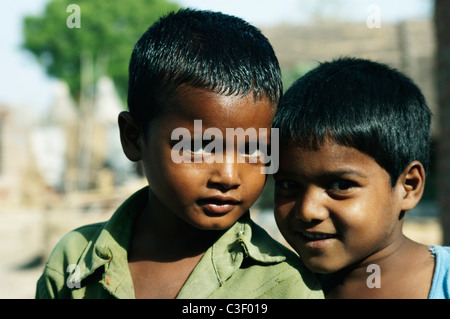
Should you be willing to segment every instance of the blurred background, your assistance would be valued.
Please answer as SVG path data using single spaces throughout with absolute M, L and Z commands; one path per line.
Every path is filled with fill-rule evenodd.
M 145 184 L 140 168 L 127 160 L 121 149 L 116 121 L 118 113 L 126 108 L 127 75 L 129 58 L 134 45 L 142 33 L 162 14 L 183 7 L 189 7 L 219 11 L 241 17 L 260 28 L 272 44 L 280 61 L 285 89 L 296 79 L 322 61 L 342 56 L 363 57 L 390 64 L 410 76 L 421 88 L 434 114 L 432 166 L 424 197 L 418 206 L 406 215 L 405 234 L 424 244 L 450 244 L 450 139 L 450 1 L 442 0 L 222 0 L 94 0 L 2 0 L 0 12 L 0 280 L 0 298 L 33 298 L 36 283 L 51 250 L 62 235 L 74 228 L 89 223 L 107 220 L 122 201 Z M 272 213 L 273 184 L 270 177 L 263 193 L 252 211 L 252 216 L 276 238 L 284 242 L 277 230 Z

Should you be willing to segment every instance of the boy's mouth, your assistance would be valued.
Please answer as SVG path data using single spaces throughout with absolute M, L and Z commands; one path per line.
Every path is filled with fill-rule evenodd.
M 333 234 L 322 233 L 316 232 L 312 232 L 304 231 L 300 233 L 302 234 L 301 235 L 307 239 L 312 240 L 320 240 L 330 238 L 334 238 L 337 236 Z
M 300 231 L 302 232 L 298 232 L 298 233 L 306 246 L 313 248 L 322 248 L 329 244 L 335 239 L 337 238 L 337 234 L 327 233 L 318 232 L 306 231 Z
M 197 204 L 207 213 L 214 215 L 222 215 L 227 213 L 231 211 L 235 206 L 240 204 L 242 202 L 228 196 L 214 196 L 210 197 L 204 198 L 197 200 Z

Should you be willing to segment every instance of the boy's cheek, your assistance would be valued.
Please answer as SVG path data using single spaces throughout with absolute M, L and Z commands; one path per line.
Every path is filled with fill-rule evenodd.
M 293 213 L 294 208 L 296 204 L 296 203 L 293 199 L 282 196 L 275 195 L 274 198 L 274 208 L 275 216 L 277 216 L 280 218 L 287 218 L 287 217 L 291 212 Z
M 275 220 L 280 231 L 284 232 L 288 230 L 289 220 L 289 209 L 275 205 L 274 210 L 274 214 Z

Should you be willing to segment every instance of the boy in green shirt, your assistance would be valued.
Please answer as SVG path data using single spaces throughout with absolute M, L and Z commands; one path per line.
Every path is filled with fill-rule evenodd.
M 314 276 L 301 263 L 295 254 L 274 240 L 250 219 L 249 209 L 260 194 L 272 165 L 268 167 L 267 145 L 270 140 L 271 125 L 282 90 L 280 71 L 274 52 L 267 40 L 257 29 L 238 18 L 208 11 L 180 10 L 161 19 L 147 30 L 135 46 L 130 63 L 128 102 L 129 112 L 122 112 L 119 116 L 122 147 L 130 161 L 141 161 L 149 185 L 132 196 L 120 207 L 108 222 L 85 226 L 68 233 L 55 248 L 37 285 L 36 298 L 322 298 L 323 294 Z

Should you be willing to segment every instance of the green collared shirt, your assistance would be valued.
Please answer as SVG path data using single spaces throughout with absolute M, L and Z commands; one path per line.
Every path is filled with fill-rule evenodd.
M 179 292 L 176 298 L 234 298 L 276 298 L 280 299 L 295 298 L 324 298 L 319 284 L 314 275 L 303 266 L 297 255 L 274 240 L 261 228 L 252 221 L 247 212 L 209 248 L 196 266 Z M 54 249 L 37 284 L 36 298 L 125 298 L 130 299 L 135 297 L 133 283 L 128 266 L 127 251 L 131 236 L 134 218 L 147 200 L 147 187 L 133 195 L 121 205 L 108 222 L 87 225 L 72 231 L 63 237 Z

